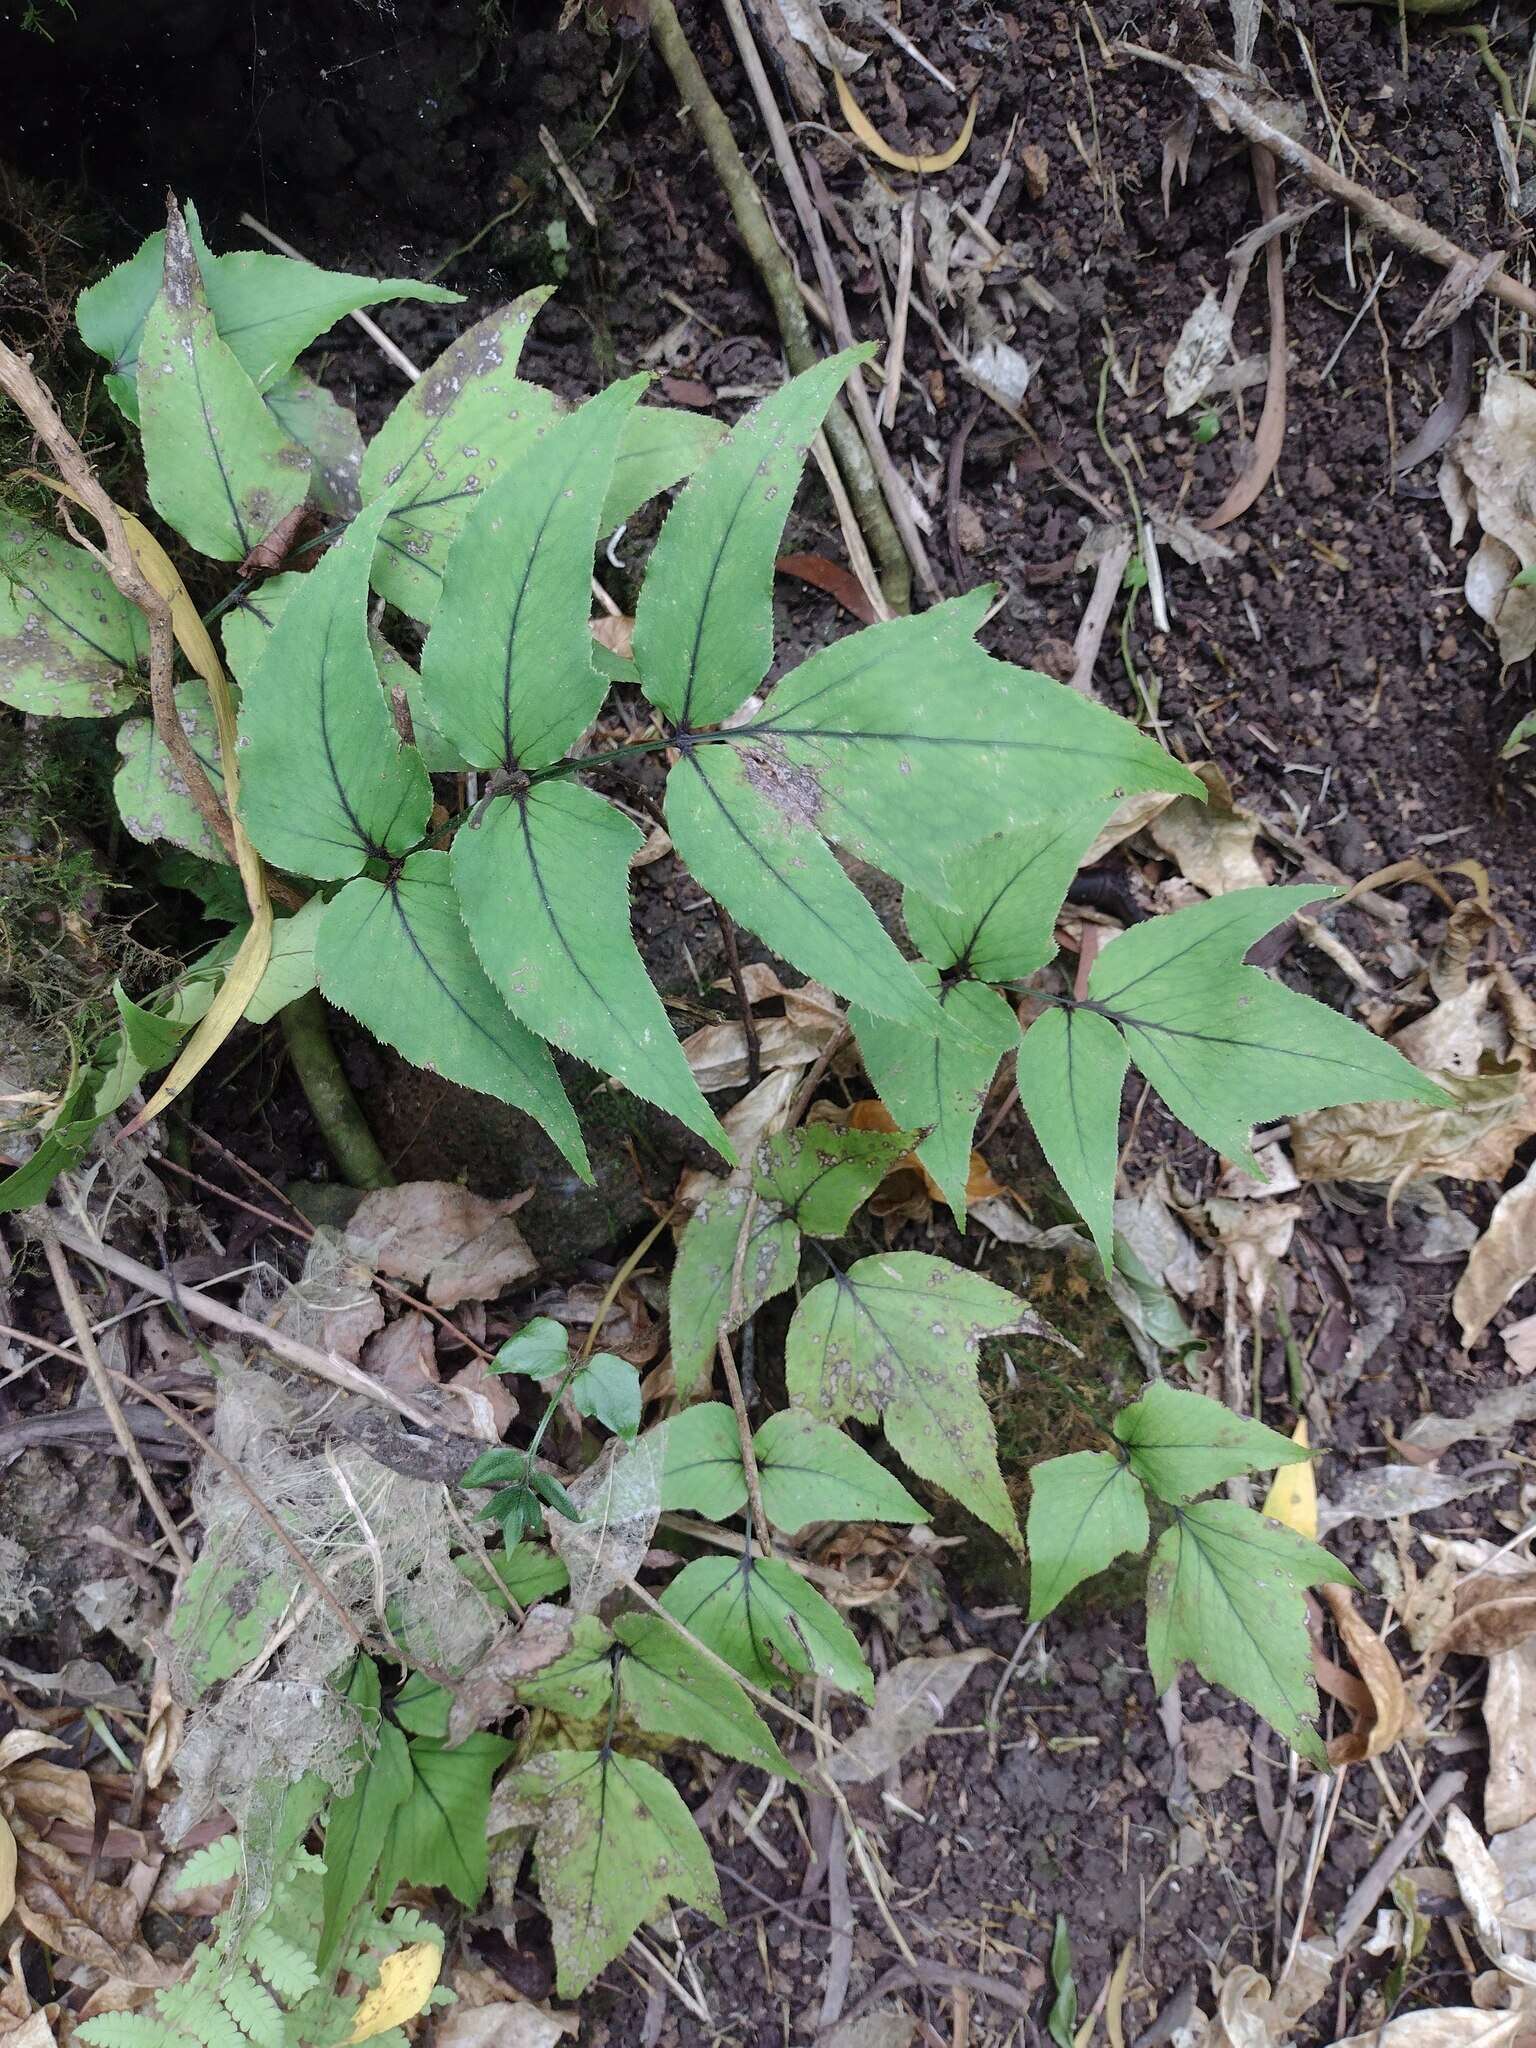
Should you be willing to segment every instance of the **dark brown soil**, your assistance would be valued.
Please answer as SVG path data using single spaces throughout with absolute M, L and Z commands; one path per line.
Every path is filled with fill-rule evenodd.
M 81 1 L 79 29 L 19 47 L 17 152 L 33 174 L 76 176 L 120 217 L 123 254 L 154 224 L 167 179 L 198 197 L 217 243 L 249 206 L 326 262 L 413 270 L 436 264 L 505 207 L 521 211 L 445 270 L 475 314 L 550 272 L 550 222 L 567 225 L 570 277 L 530 344 L 529 374 L 575 393 L 634 368 L 687 302 L 701 322 L 679 372 L 715 391 L 772 380 L 780 359 L 770 311 L 662 67 L 625 21 L 606 39 L 584 21 L 557 38 L 553 8 L 404 0 L 386 10 L 329 3 L 225 17 L 217 6 L 150 5 L 125 28 L 114 9 Z M 1290 411 L 1277 479 L 1227 535 L 1238 559 L 1203 576 L 1168 559 L 1173 630 L 1150 638 L 1144 599 L 1128 649 L 1176 749 L 1221 764 L 1242 799 L 1357 876 L 1409 856 L 1482 860 L 1525 951 L 1536 911 L 1530 770 L 1498 750 L 1532 696 L 1528 674 L 1501 688 L 1495 649 L 1467 607 L 1429 464 L 1393 488 L 1391 464 L 1445 386 L 1450 341 L 1401 347 L 1437 276 L 1399 253 L 1372 310 L 1348 332 L 1388 248 L 1355 234 L 1351 277 L 1343 215 L 1327 207 L 1286 244 Z M 917 45 L 979 97 L 974 145 L 935 190 L 972 205 L 999 163 L 1011 123 L 1047 160 L 1044 194 L 1031 199 L 1016 169 L 994 221 L 1060 310 L 1025 313 L 1017 340 L 1036 364 L 1027 410 L 1037 441 L 986 409 L 971 429 L 960 481 L 962 559 L 947 549 L 946 459 L 974 399 L 916 325 L 893 450 L 939 478 L 932 552 L 947 590 L 995 577 L 1006 596 L 990 642 L 1008 658 L 1061 671 L 1092 577 L 1038 574 L 1076 551 L 1089 518 L 1080 490 L 1122 514 L 1121 486 L 1104 440 L 1132 463 L 1143 504 L 1205 514 L 1245 459 L 1236 406 L 1209 444 L 1163 414 L 1160 366 L 1205 283 L 1221 288 L 1228 248 L 1259 220 L 1246 150 L 1201 125 L 1187 184 L 1160 198 L 1163 149 L 1186 104 L 1167 74 L 1105 52 L 1094 30 L 1165 41 L 1174 10 L 1142 5 L 1113 16 L 1026 0 L 989 8 L 909 0 L 902 23 Z M 1124 2031 L 1132 2040 L 1185 1981 L 1240 1960 L 1272 1965 L 1274 1854 L 1251 1776 L 1170 1803 L 1171 1755 L 1129 1607 L 1055 1626 L 1007 1692 L 993 1769 L 985 1732 L 937 1737 L 908 1769 L 900 1794 L 919 1820 L 867 1797 L 903 1929 L 919 1954 L 1039 1989 L 1056 1912 L 1067 1914 L 1085 2011 L 1128 1940 L 1137 1943 Z M 1491 129 L 1496 87 L 1462 26 L 1410 15 L 1408 75 L 1399 68 L 1395 9 L 1294 0 L 1258 55 L 1275 92 L 1317 114 L 1304 37 L 1356 175 L 1479 252 L 1510 241 Z M 1339 1460 L 1369 1456 L 1425 1406 L 1464 1407 L 1467 1381 L 1503 1373 L 1456 1350 L 1447 1301 L 1455 1267 L 1414 1263 L 1420 1226 L 1314 1204 L 1308 1270 L 1345 1277 L 1299 1283 L 1301 1338 L 1334 1306 L 1313 1362 Z M 776 2044 L 813 2035 L 828 1955 L 826 1890 L 795 1902 L 805 1851 L 780 1802 L 762 1824 L 786 1871 L 726 1834 L 726 1930 L 681 1916 L 717 2030 L 647 2004 L 617 1969 L 589 2004 L 588 2041 Z M 356 1076 L 409 1171 L 468 1172 L 489 1188 L 525 1185 L 532 1167 L 458 1098 L 430 1099 L 362 1048 Z M 642 874 L 636 916 L 661 983 L 706 1016 L 720 962 L 712 917 L 666 861 Z M 859 92 L 898 145 L 942 148 L 958 124 L 958 102 L 883 46 Z M 259 1084 L 226 1119 L 264 1170 L 315 1171 L 317 1150 L 264 1053 Z M 1352 1773 L 1313 1907 L 1324 1926 L 1377 1847 L 1378 1781 Z M 765 155 L 756 113 L 713 8 L 683 9 L 701 59 L 754 163 Z M 327 380 L 375 425 L 400 388 L 367 345 L 343 331 L 327 355 Z M 1366 1288 L 1402 1290 L 1396 1334 L 1353 1386 L 1331 1376 Z M 890 1962 L 889 1940 L 854 1875 L 854 2003 Z M 1022 1623 L 950 1607 L 929 1649 L 986 1641 L 1008 1656 Z M 460 326 L 455 309 L 403 307 L 382 319 L 424 361 Z M 844 624 L 826 600 L 782 589 L 784 655 Z M 536 145 L 549 122 L 592 198 L 600 226 L 585 228 Z M 855 197 L 863 175 L 839 140 L 809 132 L 833 197 Z M 1041 2039 L 1048 1984 L 1028 2025 L 979 2001 L 976 2040 Z M 885 338 L 872 277 L 841 252 L 854 319 Z M 1095 679 L 1106 701 L 1138 711 L 1112 628 Z M 839 555 L 835 522 L 808 489 L 796 544 Z M 1410 1989 L 1415 2002 L 1462 1998 L 1433 1943 Z M 1238 316 L 1246 353 L 1267 348 L 1261 261 Z M 1318 2032 L 1347 2031 L 1371 1962 L 1353 1970 Z M 1185 1719 L 1250 1720 L 1187 1676 Z M 995 1164 L 1038 1181 L 1028 1136 L 1005 1126 Z M 650 1131 L 646 1158 L 664 1192 L 682 1151 Z M 978 1723 L 1000 1665 L 971 1682 L 955 1718 Z M 1132 1168 L 1162 1156 L 1174 1135 L 1149 1114 Z M 1518 77 L 1528 28 L 1505 14 L 1500 48 Z M 1367 1573 L 1374 1526 L 1352 1524 L 1339 1545 Z M 632 1177 L 591 1246 L 634 1222 Z M 947 1993 L 908 1997 L 948 2039 Z M 1262 1389 L 1284 1400 L 1283 1356 L 1270 1342 Z M 1435 906 L 1415 893 L 1415 938 L 1433 938 Z M 599 136 L 591 134 L 615 78 L 623 95 Z M 1271 1748 L 1268 1790 L 1284 1805 L 1284 1771 Z M 643 526 L 622 544 L 626 562 L 643 559 Z

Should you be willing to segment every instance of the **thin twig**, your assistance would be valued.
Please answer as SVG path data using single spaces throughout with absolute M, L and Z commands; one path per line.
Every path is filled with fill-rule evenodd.
M 1378 1902 L 1399 1869 L 1417 1849 L 1442 1810 L 1464 1789 L 1467 1773 L 1453 1769 L 1438 1776 L 1423 1795 L 1422 1804 L 1412 1812 L 1367 1871 L 1335 1924 L 1333 1939 L 1338 1952 L 1343 1955 L 1372 1916 Z
M 110 1246 L 96 1242 L 45 1212 L 61 1243 L 91 1263 L 126 1280 L 159 1300 L 171 1303 L 181 1311 L 245 1339 L 279 1359 L 343 1391 L 391 1409 L 439 1438 L 448 1435 L 431 1415 L 359 1369 L 204 1294 L 177 1288 L 166 1276 Z M 477 1455 L 485 1446 L 476 1444 Z
M 1447 237 L 1340 172 L 1251 107 L 1223 75 L 1209 67 L 1186 64 L 1166 54 L 1127 40 L 1115 44 L 1116 52 L 1150 62 L 1181 77 L 1200 99 L 1252 143 L 1256 144 L 1412 252 L 1448 269 L 1459 263 L 1474 267 L 1478 259 Z M 1536 291 L 1498 269 L 1486 278 L 1483 289 L 1517 311 L 1536 317 Z
M 59 1298 L 97 1398 L 112 1427 L 140 1491 L 162 1529 L 169 1547 L 183 1569 L 190 1570 L 192 1562 L 175 1520 L 162 1497 L 124 1415 L 109 1373 L 95 1341 L 88 1315 L 65 1258 L 60 1235 L 51 1217 L 45 1212 L 34 1221 Z
M 47 451 L 76 501 L 90 514 L 101 530 L 104 552 L 75 534 L 81 545 L 103 562 L 116 590 L 142 613 L 148 630 L 150 698 L 155 729 L 199 813 L 232 862 L 237 856 L 230 820 L 177 714 L 173 685 L 174 637 L 170 602 L 151 585 L 134 556 L 119 508 L 100 484 L 89 461 L 28 362 L 0 341 L 0 388 L 16 404 Z
M 1265 249 L 1269 328 L 1268 367 L 1263 405 L 1247 465 L 1233 481 L 1217 508 L 1199 523 L 1205 531 L 1214 531 L 1232 522 L 1255 503 L 1274 473 L 1283 445 L 1287 412 L 1286 322 L 1283 253 L 1278 234 L 1270 239 Z M 1254 142 L 1251 151 L 1253 175 L 1265 224 L 1274 221 L 1279 212 L 1275 159 L 1266 147 Z
M 722 1324 L 717 1334 L 718 1352 L 738 1426 L 742 1459 L 753 1528 L 760 1552 L 765 1557 L 773 1556 L 773 1544 L 763 1504 L 760 1479 L 752 1438 L 752 1428 L 739 1375 L 726 1331 Z
M 724 9 L 801 227 L 809 242 L 836 339 L 841 349 L 853 346 L 854 336 L 846 309 L 840 276 L 830 253 L 820 215 L 813 202 L 740 1 L 724 0 Z M 913 570 L 926 590 L 936 594 L 939 588 L 913 514 L 911 496 L 884 443 L 861 371 L 855 371 L 845 386 L 852 411 Z
M 755 1087 L 762 1076 L 760 1038 L 742 973 L 734 921 L 722 904 L 714 901 L 713 905 L 724 948 L 729 975 L 737 1001 L 745 1042 L 748 1084 Z
M 679 21 L 673 0 L 650 0 L 650 35 L 673 77 L 682 103 L 696 124 L 723 187 L 742 238 L 771 298 L 791 371 L 804 372 L 821 360 L 791 266 L 778 244 L 761 197 L 725 115 L 703 75 Z M 880 569 L 881 585 L 894 612 L 906 612 L 910 602 L 910 564 L 879 487 L 864 442 L 840 402 L 834 401 L 826 419 L 826 432 Z
M 257 1493 L 240 1467 L 178 1411 L 168 1400 L 122 1373 L 112 1373 L 139 1398 L 150 1404 L 191 1440 L 204 1456 L 216 1464 L 240 1491 L 265 1527 L 292 1559 L 301 1573 L 359 1649 L 367 1652 L 367 1641 L 317 1569 Z
M 903 369 L 911 295 L 915 239 L 916 196 L 910 196 L 902 203 L 894 306 L 886 362 L 886 380 L 879 418 L 887 431 L 894 427 Z

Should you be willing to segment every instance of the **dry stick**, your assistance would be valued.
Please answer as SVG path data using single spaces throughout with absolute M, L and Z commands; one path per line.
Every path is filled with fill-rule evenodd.
M 1179 75 L 1202 100 L 1252 144 L 1256 144 L 1412 252 L 1447 269 L 1459 263 L 1474 267 L 1478 259 L 1439 231 L 1412 217 L 1335 168 L 1264 117 L 1241 97 L 1228 79 L 1209 67 L 1190 65 L 1131 41 L 1116 44 L 1116 52 L 1150 62 Z M 1536 317 L 1536 291 L 1499 270 L 1487 277 L 1483 289 L 1517 311 Z
M 126 1280 L 157 1299 L 174 1304 L 182 1312 L 246 1339 L 283 1361 L 347 1393 L 358 1395 L 389 1408 L 439 1437 L 444 1434 L 435 1418 L 360 1370 L 199 1292 L 178 1289 L 168 1278 L 120 1251 L 91 1239 L 45 1212 L 46 1221 L 61 1243 L 91 1263 Z
M 904 362 L 911 294 L 915 243 L 915 197 L 909 196 L 902 205 L 894 309 L 887 358 L 886 378 L 880 420 L 887 432 L 894 426 Z
M 694 120 L 723 187 L 742 238 L 772 300 L 790 369 L 801 374 L 821 360 L 791 266 L 776 241 L 761 197 L 723 111 L 707 83 L 678 20 L 673 0 L 651 0 L 651 35 L 672 76 L 684 108 Z M 879 565 L 881 586 L 894 611 L 906 612 L 910 605 L 910 565 L 861 438 L 841 403 L 834 401 L 824 427 Z
M 193 1565 L 176 1523 L 162 1497 L 124 1415 L 108 1370 L 97 1346 L 85 1307 L 71 1274 L 53 1219 L 45 1212 L 36 1219 L 36 1226 L 59 1298 L 100 1405 L 109 1420 L 142 1495 L 161 1527 L 169 1547 L 184 1571 Z
M 964 1987 L 1028 2016 L 1033 2008 L 1035 1997 L 1014 1985 L 981 1972 L 931 1961 L 914 1959 L 909 1965 L 897 1966 L 886 1972 L 871 1989 L 845 2016 L 839 2025 L 850 2026 L 896 1991 L 915 1986 Z
M 1093 673 L 1111 616 L 1123 586 L 1125 573 L 1134 551 L 1133 542 L 1128 537 L 1106 549 L 1099 559 L 1093 591 L 1081 618 L 1074 642 L 1074 667 L 1068 682 L 1071 688 L 1087 697 L 1097 699 L 1098 694 L 1093 685 Z
M 741 1453 L 754 1533 L 762 1556 L 771 1558 L 775 1554 L 763 1504 L 759 1474 L 752 1439 L 752 1428 L 739 1375 L 726 1331 L 723 1324 L 717 1334 L 718 1353 L 727 1384 L 739 1431 Z
M 255 1490 L 241 1468 L 179 1412 L 169 1401 L 121 1372 L 111 1375 L 120 1380 L 139 1398 L 152 1405 L 190 1439 L 206 1457 L 215 1462 L 242 1494 L 263 1524 L 293 1560 L 299 1570 L 359 1649 L 367 1652 L 368 1642 L 318 1571 Z
M 1418 1847 L 1442 1810 L 1459 1794 L 1466 1784 L 1466 1772 L 1451 1770 L 1438 1775 L 1423 1796 L 1422 1805 L 1410 1815 L 1365 1874 L 1335 1926 L 1333 1941 L 1341 1956 L 1345 1953 L 1372 1915 L 1379 1900 L 1397 1872 Z
M 170 603 L 151 586 L 133 555 L 118 507 L 99 483 L 87 457 L 65 425 L 51 397 L 24 359 L 0 341 L 0 388 L 18 406 L 49 453 L 62 478 L 100 527 L 105 552 L 76 535 L 88 552 L 104 563 L 115 588 L 145 617 L 149 640 L 149 681 L 154 727 L 202 817 L 232 862 L 235 858 L 234 835 L 228 816 L 177 714 L 173 689 L 174 641 Z
M 772 143 L 777 162 L 811 250 L 839 348 L 853 347 L 855 339 L 847 313 L 840 275 L 832 259 L 821 216 L 812 199 L 740 1 L 724 0 L 725 12 Z M 845 386 L 860 433 L 912 568 L 927 591 L 937 594 L 939 587 L 913 516 L 911 496 L 886 448 L 861 371 L 856 370 Z

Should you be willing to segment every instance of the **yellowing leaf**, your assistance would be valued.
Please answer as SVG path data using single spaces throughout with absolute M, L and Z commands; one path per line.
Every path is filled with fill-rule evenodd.
M 0 1922 L 7 1918 L 14 1907 L 16 1891 L 17 1852 L 15 1838 L 9 1822 L 0 1814 Z
M 1266 1496 L 1262 1511 L 1265 1516 L 1282 1524 L 1309 1541 L 1318 1541 L 1319 1527 L 1315 1468 L 1312 1461 L 1281 1467 Z M 1308 1426 L 1304 1417 L 1297 1424 L 1291 1440 L 1303 1447 L 1309 1446 Z
M 419 1942 L 383 1959 L 378 1984 L 361 2000 L 347 2041 L 348 2048 L 395 2028 L 422 2011 L 438 1979 L 442 1962 L 442 1949 L 433 1942 Z
M 122 523 L 136 562 L 149 583 L 170 603 L 173 632 L 187 660 L 206 683 L 215 715 L 221 764 L 238 865 L 251 914 L 251 924 L 210 1007 L 161 1085 L 128 1130 L 141 1129 L 162 1112 L 212 1057 L 240 1019 L 261 982 L 270 958 L 273 915 L 261 858 L 243 830 L 237 810 L 239 788 L 234 707 L 225 675 L 211 639 L 176 569 L 154 536 L 136 519 L 123 512 Z
M 952 145 L 941 153 L 923 156 L 899 152 L 886 143 L 865 115 L 841 74 L 834 73 L 834 82 L 843 114 L 853 132 L 863 145 L 885 162 L 899 169 L 916 174 L 932 174 L 949 169 L 959 161 L 969 146 L 974 129 L 978 101 L 973 94 L 960 134 Z
M 210 637 L 176 569 L 158 541 L 136 518 L 118 508 L 121 525 L 138 568 L 154 590 L 170 604 L 172 631 L 186 659 L 207 685 L 217 728 L 221 765 L 239 869 L 251 915 L 251 923 L 214 999 L 169 1074 L 127 1131 L 142 1129 L 184 1089 L 224 1042 L 258 989 L 270 958 L 273 915 L 261 858 L 241 827 L 237 811 L 239 787 L 234 706 L 224 672 Z M 35 478 L 85 509 L 83 500 L 68 486 L 39 475 Z

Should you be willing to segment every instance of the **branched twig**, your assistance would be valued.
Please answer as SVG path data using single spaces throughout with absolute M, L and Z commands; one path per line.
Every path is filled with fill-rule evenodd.
M 110 1374 L 96 1344 L 86 1310 L 69 1268 L 54 1220 L 45 1212 L 36 1218 L 36 1226 L 59 1299 L 94 1390 L 144 1498 L 161 1527 L 169 1548 L 183 1569 L 190 1569 L 192 1562 L 177 1525 L 161 1495 L 123 1413 Z
M 811 196 L 739 0 L 724 0 L 725 12 L 796 213 L 811 250 L 838 347 L 851 347 L 855 339 L 846 309 L 840 276 L 832 259 L 821 217 Z M 908 559 L 926 591 L 937 595 L 938 586 L 912 512 L 910 495 L 886 448 L 861 372 L 853 375 L 846 388 L 853 413 Z
M 1251 107 L 1224 75 L 1209 67 L 1189 64 L 1134 42 L 1123 41 L 1114 45 L 1117 53 L 1151 62 L 1180 76 L 1200 99 L 1249 141 L 1258 145 L 1413 253 L 1448 269 L 1457 264 L 1475 267 L 1477 259 L 1451 239 L 1340 172 Z M 1483 289 L 1515 310 L 1536 317 L 1536 290 L 1497 269 L 1485 279 Z
M 22 411 L 78 503 L 95 519 L 103 535 L 104 551 L 80 542 L 103 563 L 116 589 L 145 617 L 149 640 L 149 685 L 154 726 L 201 816 L 232 862 L 236 859 L 233 831 L 227 814 L 177 715 L 173 689 L 174 641 L 170 602 L 152 587 L 133 555 L 119 509 L 98 481 L 87 457 L 64 423 L 53 400 L 25 360 L 0 341 L 0 387 Z
M 91 1263 L 118 1275 L 157 1299 L 171 1303 L 181 1311 L 245 1339 L 279 1359 L 347 1393 L 359 1395 L 391 1409 L 437 1436 L 446 1435 L 434 1417 L 359 1369 L 198 1291 L 177 1289 L 170 1280 L 143 1263 L 66 1225 L 49 1211 L 45 1218 L 61 1243 Z M 476 1455 L 486 1447 L 476 1442 Z
M 653 39 L 674 80 L 685 109 L 692 115 L 723 187 L 742 238 L 772 300 L 790 370 L 799 374 L 821 360 L 791 265 L 778 244 L 759 193 L 725 115 L 707 83 L 680 24 L 672 0 L 651 0 L 650 23 Z M 867 451 L 847 412 L 835 400 L 824 427 L 878 562 L 882 587 L 893 610 L 905 612 L 910 603 L 910 572 L 907 556 L 878 486 Z

